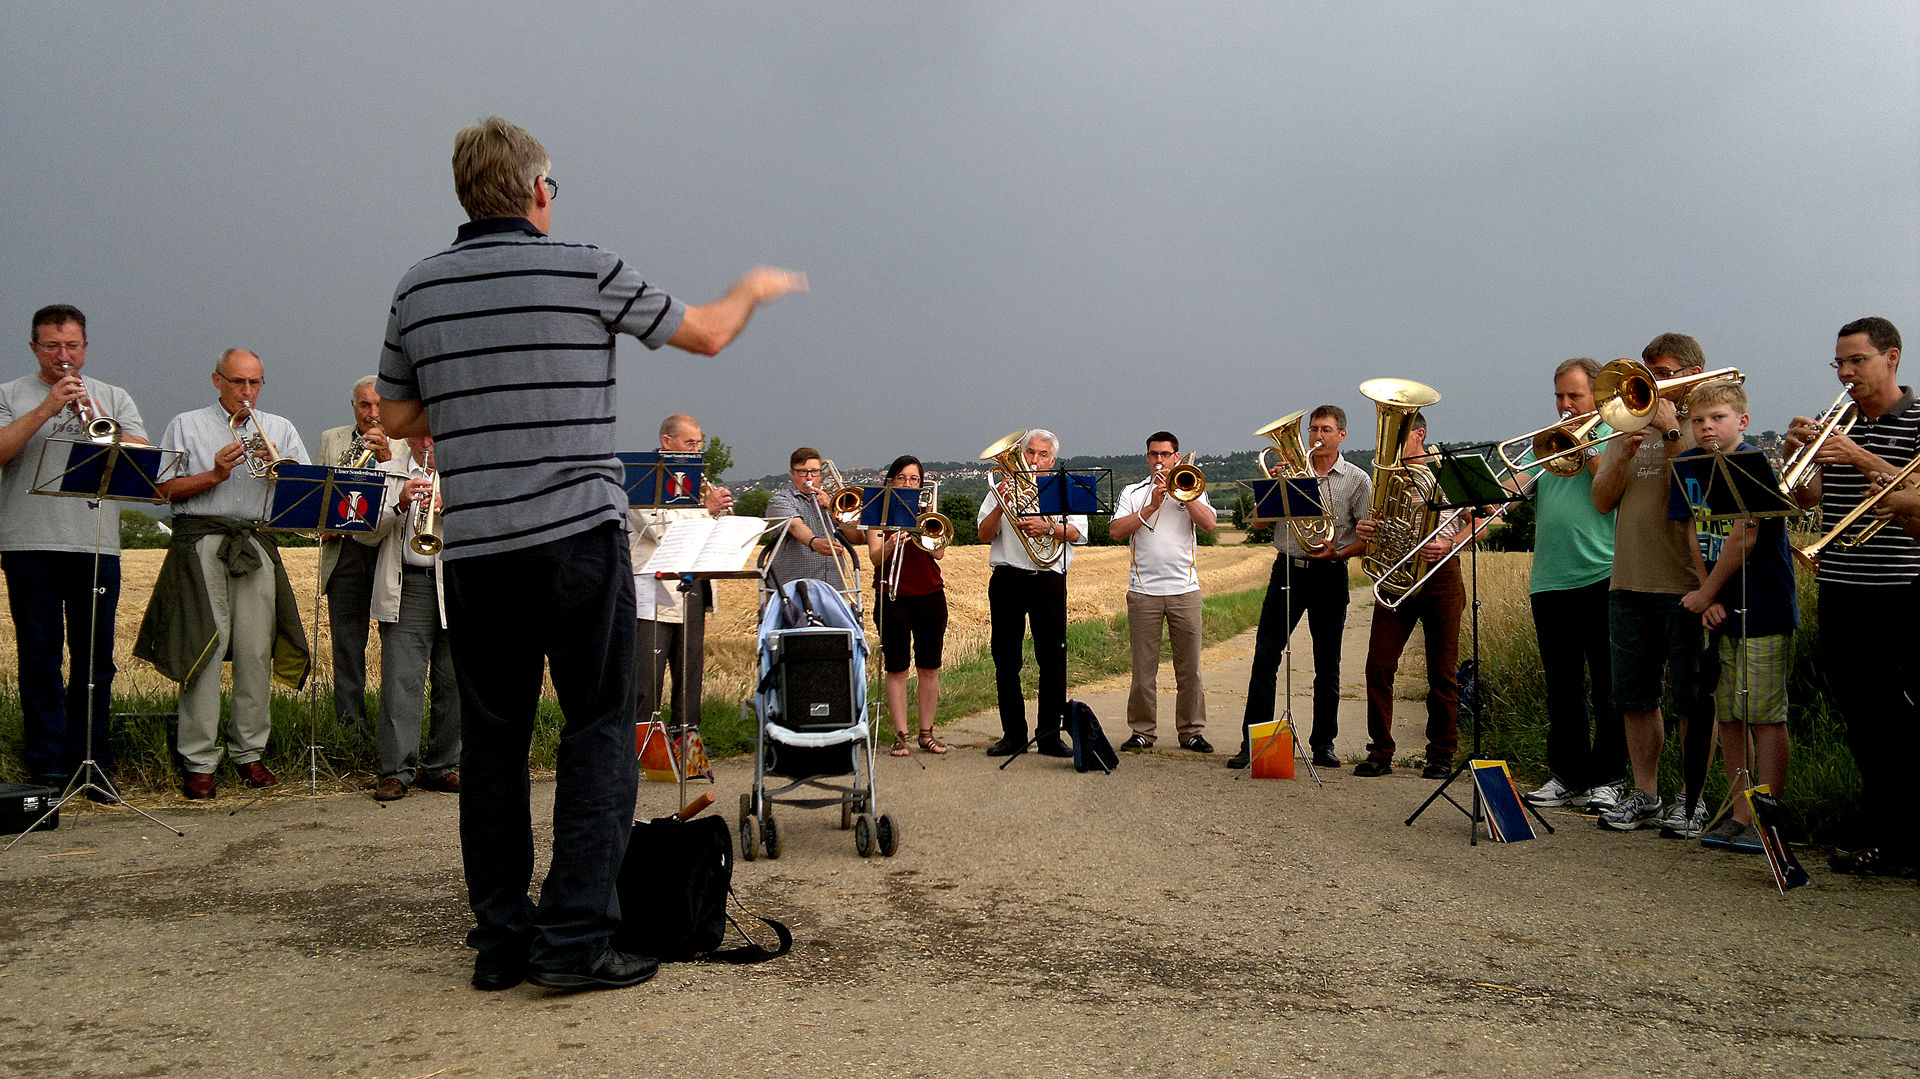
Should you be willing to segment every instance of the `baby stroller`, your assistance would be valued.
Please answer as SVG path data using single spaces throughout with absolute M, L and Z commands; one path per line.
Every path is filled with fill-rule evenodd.
M 742 721 L 757 721 L 753 789 L 740 800 L 740 845 L 743 859 L 778 858 L 781 852 L 780 830 L 774 814 L 774 805 L 812 809 L 838 806 L 841 828 L 852 830 L 857 854 L 893 856 L 897 849 L 900 831 L 890 814 L 878 813 L 873 784 L 875 749 L 866 711 L 866 640 L 859 616 L 838 591 L 822 581 L 806 579 L 768 590 L 758 633 L 760 681 L 752 698 L 742 703 Z M 805 787 L 831 796 L 788 796 Z M 769 775 L 791 781 L 769 791 Z

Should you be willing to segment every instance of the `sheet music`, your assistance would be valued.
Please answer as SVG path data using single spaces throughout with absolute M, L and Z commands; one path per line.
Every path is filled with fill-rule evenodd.
M 742 568 L 767 525 L 763 519 L 749 516 L 729 516 L 720 518 L 692 518 L 671 523 L 649 560 L 640 570 L 640 574 L 703 572 L 732 572 Z

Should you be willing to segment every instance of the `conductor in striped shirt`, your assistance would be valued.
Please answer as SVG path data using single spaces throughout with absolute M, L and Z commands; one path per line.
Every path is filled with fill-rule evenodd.
M 501 991 L 527 980 L 552 989 L 599 989 L 634 985 L 652 976 L 658 964 L 610 946 L 618 922 L 615 883 L 631 826 L 638 781 L 634 742 L 636 616 L 620 465 L 615 455 L 615 333 L 710 356 L 734 341 L 757 307 L 806 286 L 804 276 L 761 266 L 745 274 L 715 303 L 691 307 L 644 281 L 636 268 L 600 247 L 550 238 L 556 184 L 547 152 L 528 131 L 494 117 L 458 132 L 452 157 L 456 195 L 469 217 L 450 247 L 416 264 L 398 283 L 390 312 L 378 381 L 382 427 L 394 438 L 434 435 L 444 504 L 442 560 L 449 626 L 463 718 L 461 837 L 476 956 L 472 985 Z M 534 861 L 528 755 L 545 669 L 565 717 L 558 748 L 551 865 L 537 906 L 528 898 Z
M 1861 816 L 1829 865 L 1837 872 L 1897 873 L 1920 862 L 1903 803 L 1904 775 L 1920 721 L 1909 679 L 1902 677 L 1920 640 L 1906 597 L 1920 570 L 1920 543 L 1899 528 L 1884 528 L 1868 542 L 1849 550 L 1833 543 L 1821 554 L 1817 568 L 1819 649 L 1832 699 L 1845 722 L 1848 744 L 1862 778 Z M 1873 474 L 1896 472 L 1920 453 L 1920 404 L 1913 389 L 1898 382 L 1901 340 L 1897 327 L 1884 318 L 1868 317 L 1847 324 L 1839 329 L 1832 368 L 1851 396 L 1858 415 L 1850 433 L 1835 432 L 1816 453 L 1818 476 L 1798 495 L 1803 507 L 1818 504 L 1829 527 L 1866 498 Z M 1782 449 L 1788 457 L 1813 439 L 1817 423 L 1799 415 L 1791 421 Z

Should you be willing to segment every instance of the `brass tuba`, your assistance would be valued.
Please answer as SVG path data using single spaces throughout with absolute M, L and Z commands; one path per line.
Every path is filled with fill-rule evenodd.
M 362 468 L 367 467 L 376 454 L 366 434 L 356 431 L 350 444 L 342 452 L 337 461 L 337 467 Z
M 1301 437 L 1300 421 L 1310 410 L 1300 410 L 1275 421 L 1254 432 L 1256 437 L 1266 437 L 1272 442 L 1276 453 L 1276 462 L 1272 467 L 1267 464 L 1267 450 L 1263 448 L 1257 459 L 1264 474 L 1274 478 L 1319 479 L 1310 462 L 1311 452 L 1320 444 L 1306 445 Z M 1329 512 L 1318 518 L 1297 518 L 1289 521 L 1296 543 L 1305 551 L 1318 552 L 1333 542 L 1334 534 L 1333 521 Z
M 1442 395 L 1425 384 L 1398 378 L 1375 378 L 1363 382 L 1358 389 L 1377 404 L 1378 420 L 1370 516 L 1375 524 L 1375 534 L 1363 559 L 1363 569 L 1375 579 L 1378 594 L 1397 597 L 1417 590 L 1430 570 L 1430 563 L 1409 555 L 1437 529 L 1439 513 L 1429 506 L 1436 483 L 1425 465 L 1406 465 L 1402 460 L 1402 449 L 1415 412 L 1440 400 Z
M 1026 431 L 1015 431 L 994 443 L 981 453 L 980 460 L 993 462 L 1005 477 L 1008 490 L 1003 499 L 1002 512 L 1006 527 L 1014 527 L 1014 533 L 1033 562 L 1040 566 L 1051 566 L 1060 559 L 1062 551 L 1059 539 L 1051 535 L 1032 536 L 1017 528 L 1014 518 L 1033 515 L 1038 505 L 1038 487 L 1032 473 L 1026 470 L 1020 455 L 1023 448 Z

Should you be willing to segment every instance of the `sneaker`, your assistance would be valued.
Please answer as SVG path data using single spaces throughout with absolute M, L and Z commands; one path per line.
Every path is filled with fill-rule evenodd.
M 1699 836 L 1701 846 L 1714 848 L 1747 851 L 1759 851 L 1760 844 L 1748 826 L 1729 816 L 1711 829 L 1704 832 Z
M 1657 796 L 1649 794 L 1636 788 L 1625 793 L 1615 807 L 1601 814 L 1598 823 L 1601 828 L 1620 831 L 1629 831 L 1657 824 L 1663 801 Z
M 1679 798 L 1671 805 L 1660 821 L 1660 835 L 1664 838 L 1691 839 L 1699 838 L 1705 829 L 1708 811 L 1704 801 L 1696 803 L 1693 813 L 1689 817 L 1684 806 L 1684 798 Z
M 1182 747 L 1194 753 L 1209 754 L 1214 753 L 1214 748 L 1201 734 L 1195 734 L 1181 743 Z
M 1585 792 L 1577 792 L 1569 788 L 1557 776 L 1550 779 L 1545 785 L 1523 795 L 1524 801 L 1533 806 L 1543 808 L 1559 807 L 1573 804 L 1585 804 Z M 1575 798 L 1580 798 L 1580 802 L 1576 803 Z
M 1151 748 L 1152 743 L 1140 734 L 1134 733 L 1117 748 L 1123 751 L 1143 751 Z
M 1582 804 L 1587 812 L 1598 815 L 1615 808 L 1622 797 L 1623 787 L 1617 784 L 1604 784 L 1593 787 L 1584 794 L 1584 802 L 1568 804 Z

